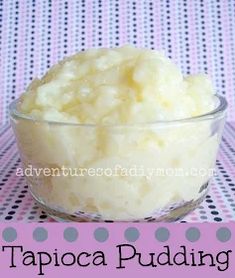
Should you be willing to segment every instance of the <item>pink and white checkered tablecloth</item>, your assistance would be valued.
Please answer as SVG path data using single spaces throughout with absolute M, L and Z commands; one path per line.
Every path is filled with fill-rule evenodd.
M 183 220 L 193 222 L 204 221 L 215 222 L 235 220 L 235 83 L 235 0 L 205 0 L 197 1 L 191 0 L 161 1 L 147 0 L 143 1 L 105 0 L 56 1 L 44 0 L 18 0 L 0 1 L 0 116 L 0 221 L 54 221 L 43 212 L 34 203 L 27 190 L 27 186 L 24 178 L 20 178 L 15 175 L 16 168 L 20 166 L 20 162 L 12 132 L 9 126 L 8 111 L 8 104 L 22 92 L 33 77 L 40 76 L 54 63 L 65 56 L 90 47 L 113 46 L 130 43 L 139 46 L 161 49 L 179 65 L 185 74 L 200 72 L 205 72 L 209 73 L 219 94 L 225 95 L 229 103 L 228 118 L 217 162 L 217 174 L 212 181 L 210 193 L 200 207 Z

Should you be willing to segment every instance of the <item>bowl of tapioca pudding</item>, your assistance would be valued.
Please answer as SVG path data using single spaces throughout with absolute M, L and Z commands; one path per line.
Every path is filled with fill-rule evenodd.
M 118 48 L 91 49 L 66 58 L 54 66 L 40 79 L 34 79 L 22 96 L 10 105 L 11 122 L 13 127 L 24 171 L 32 196 L 44 210 L 57 220 L 69 221 L 175 221 L 183 217 L 198 206 L 208 192 L 208 182 L 212 176 L 217 152 L 225 119 L 227 104 L 225 99 L 215 94 L 210 79 L 204 74 L 184 76 L 174 63 L 161 52 L 125 46 Z

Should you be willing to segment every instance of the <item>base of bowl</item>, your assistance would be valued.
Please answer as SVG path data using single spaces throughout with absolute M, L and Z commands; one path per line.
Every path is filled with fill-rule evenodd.
M 54 208 L 49 207 L 44 203 L 32 194 L 39 207 L 46 212 L 55 220 L 58 222 L 105 222 L 109 223 L 118 222 L 173 222 L 178 221 L 182 219 L 191 212 L 199 206 L 199 205 L 204 199 L 208 192 L 208 183 L 202 186 L 203 189 L 199 198 L 198 199 L 185 202 L 176 203 L 159 210 L 157 210 L 151 215 L 144 218 L 139 219 L 115 220 L 104 219 L 99 215 L 94 215 L 87 214 L 81 211 L 73 214 L 66 213 Z

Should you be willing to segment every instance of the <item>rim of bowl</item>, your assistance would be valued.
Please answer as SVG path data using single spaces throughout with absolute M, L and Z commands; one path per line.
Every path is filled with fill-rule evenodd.
M 20 119 L 28 121 L 31 121 L 35 123 L 45 123 L 51 125 L 77 126 L 84 127 L 96 127 L 100 126 L 109 127 L 130 127 L 132 126 L 137 127 L 139 126 L 160 125 L 177 124 L 193 122 L 209 120 L 210 119 L 214 119 L 225 115 L 228 105 L 227 101 L 224 96 L 214 95 L 215 101 L 217 100 L 217 106 L 211 111 L 197 116 L 179 119 L 173 120 L 161 120 L 150 122 L 136 123 L 130 124 L 132 123 L 122 124 L 87 124 L 67 122 L 50 121 L 46 120 L 36 119 L 28 115 L 22 113 L 17 109 L 17 105 L 21 99 L 19 98 L 11 102 L 9 106 L 10 117 L 16 119 Z

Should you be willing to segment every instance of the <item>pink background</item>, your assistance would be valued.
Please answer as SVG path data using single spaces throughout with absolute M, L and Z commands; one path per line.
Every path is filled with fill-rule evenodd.
M 193 225 L 187 224 L 89 224 L 30 224 L 18 224 L 10 225 L 17 230 L 18 235 L 18 239 L 12 243 L 6 243 L 2 240 L 0 245 L 23 245 L 25 250 L 42 251 L 47 251 L 52 252 L 56 248 L 65 252 L 71 251 L 76 254 L 83 251 L 93 252 L 101 249 L 106 255 L 108 267 L 93 267 L 81 268 L 77 266 L 65 267 L 49 267 L 45 266 L 45 277 L 65 277 L 66 274 L 72 277 L 111 277 L 132 277 L 143 277 L 145 274 L 148 277 L 189 277 L 204 277 L 206 276 L 215 278 L 220 277 L 233 278 L 235 267 L 235 256 L 234 251 L 235 241 L 234 232 L 235 224 L 232 223 L 224 225 L 220 224 L 197 224 Z M 216 254 L 221 251 L 226 251 L 233 247 L 233 252 L 230 258 L 230 268 L 224 272 L 219 272 L 215 267 L 164 267 L 160 266 L 155 268 L 147 267 L 140 267 L 135 263 L 128 262 L 125 269 L 116 270 L 117 260 L 117 251 L 115 247 L 118 244 L 130 243 L 124 239 L 124 233 L 127 227 L 135 227 L 139 230 L 140 236 L 136 242 L 130 244 L 134 245 L 136 249 L 146 254 L 150 252 L 154 252 L 158 253 L 162 246 L 169 245 L 173 252 L 178 252 L 181 245 L 185 245 L 189 248 L 193 248 L 196 250 L 202 250 Z M 23 277 L 36 277 L 37 267 L 8 268 L 9 262 L 9 256 L 4 253 L 0 253 L 1 275 L 12 275 L 9 277 L 16 277 L 19 273 Z M 231 239 L 227 242 L 219 242 L 216 238 L 216 232 L 218 228 L 227 226 L 231 229 L 232 235 Z M 72 243 L 66 242 L 63 238 L 63 232 L 66 227 L 76 227 L 79 234 L 77 241 Z M 48 233 L 48 239 L 43 242 L 35 242 L 32 238 L 32 233 L 35 227 L 43 227 L 47 229 Z M 170 233 L 170 239 L 164 243 L 160 243 L 155 239 L 154 234 L 155 230 L 160 227 L 167 227 Z M 185 239 L 185 232 L 190 227 L 197 227 L 201 233 L 201 237 L 197 242 L 191 243 Z M 109 232 L 109 237 L 107 241 L 102 243 L 96 241 L 93 236 L 94 230 L 99 227 L 105 227 Z M 0 227 L 1 232 L 7 225 L 1 224 Z

